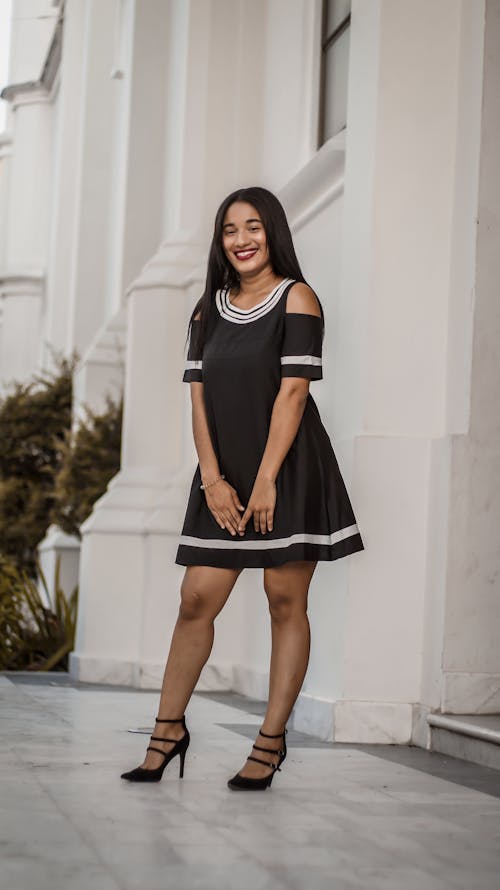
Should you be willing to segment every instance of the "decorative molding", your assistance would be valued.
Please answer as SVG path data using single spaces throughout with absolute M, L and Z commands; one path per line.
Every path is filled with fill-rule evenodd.
M 63 11 L 61 10 L 45 60 L 40 78 L 40 81 L 50 93 L 60 66 L 62 50 Z
M 87 350 L 78 363 L 76 373 L 90 364 L 94 364 L 114 366 L 120 365 L 125 369 L 126 340 L 127 336 L 127 321 L 125 309 L 122 308 L 106 322 L 98 330 Z
M 345 134 L 342 132 L 327 141 L 281 190 L 278 195 L 286 210 L 292 232 L 296 232 L 343 192 L 344 184 L 345 152 Z
M 60 66 L 62 51 L 63 7 L 61 8 L 59 14 L 51 41 L 43 65 L 39 79 L 10 84 L 4 87 L 0 93 L 0 98 L 13 103 L 14 108 L 23 105 L 50 102 L 52 90 Z
M 145 265 L 139 274 L 126 289 L 126 297 L 130 297 L 131 292 L 162 287 L 185 289 L 205 276 L 199 274 L 207 254 L 207 245 L 200 240 L 190 240 L 186 233 L 186 240 L 178 237 L 164 241 L 156 253 Z
M 45 273 L 41 270 L 32 270 L 34 271 L 4 272 L 0 271 L 0 297 L 23 296 L 34 296 L 43 297 L 45 282 Z

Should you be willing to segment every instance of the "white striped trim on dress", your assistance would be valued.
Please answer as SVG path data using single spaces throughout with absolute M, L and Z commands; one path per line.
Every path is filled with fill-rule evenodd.
M 298 356 L 289 355 L 285 356 L 281 356 L 281 364 L 294 364 L 315 365 L 319 366 L 322 365 L 322 361 L 321 357 L 310 355 L 300 355 Z
M 185 370 L 198 369 L 202 369 L 202 360 L 187 360 L 185 363 Z
M 282 295 L 285 288 L 290 282 L 295 280 L 291 278 L 286 278 L 274 288 L 267 297 L 255 306 L 250 309 L 241 309 L 232 305 L 229 299 L 229 285 L 222 289 L 217 290 L 215 298 L 217 307 L 221 316 L 228 321 L 239 324 L 246 324 L 259 318 L 271 311 L 278 302 Z
M 299 543 L 305 543 L 331 546 L 339 541 L 358 533 L 358 527 L 355 523 L 350 526 L 329 534 L 319 534 L 297 533 L 285 538 L 275 539 L 265 539 L 253 541 L 235 538 L 221 539 L 206 539 L 182 535 L 179 542 L 182 545 L 198 548 L 229 549 L 237 549 L 254 550 L 286 548 Z

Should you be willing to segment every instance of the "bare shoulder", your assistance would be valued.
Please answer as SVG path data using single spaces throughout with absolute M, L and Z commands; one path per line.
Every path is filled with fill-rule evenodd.
M 286 310 L 287 312 L 300 313 L 321 316 L 320 304 L 316 295 L 310 286 L 302 282 L 295 282 L 288 292 Z
M 200 320 L 201 316 L 201 312 L 197 312 L 193 318 L 193 321 L 197 321 Z

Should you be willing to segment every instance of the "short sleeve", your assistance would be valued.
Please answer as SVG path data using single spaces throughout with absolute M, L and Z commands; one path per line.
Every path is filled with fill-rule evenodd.
M 200 319 L 192 320 L 187 356 L 182 382 L 202 382 L 202 360 L 201 353 L 197 350 L 196 345 L 199 331 Z
M 322 379 L 322 317 L 310 314 L 285 312 L 284 333 L 281 351 L 281 376 L 305 377 L 313 380 Z

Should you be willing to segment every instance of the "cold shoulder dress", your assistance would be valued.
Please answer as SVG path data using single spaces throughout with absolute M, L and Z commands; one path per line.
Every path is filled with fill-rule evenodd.
M 217 322 L 201 354 L 196 353 L 194 332 L 199 321 L 193 321 L 183 382 L 201 381 L 210 434 L 221 472 L 236 491 L 243 506 L 247 506 L 267 440 L 273 406 L 283 376 L 322 379 L 322 348 L 321 317 L 286 311 L 287 295 L 295 280 L 286 277 L 264 299 L 251 309 L 241 309 L 230 303 L 228 287 L 216 292 Z M 219 526 L 208 507 L 204 491 L 200 490 L 201 478 L 199 463 L 194 473 L 175 560 L 177 564 L 237 568 L 274 567 L 293 560 L 335 560 L 365 548 L 328 433 L 323 425 L 316 403 L 309 392 L 304 412 L 295 438 L 276 477 L 276 501 L 272 531 L 256 532 L 251 517 L 242 536 L 234 535 Z

